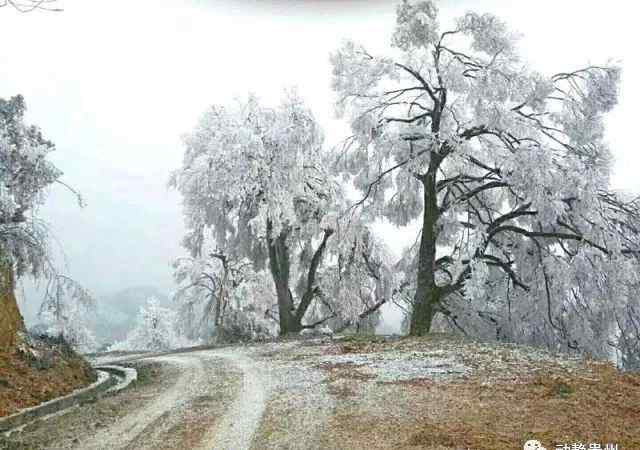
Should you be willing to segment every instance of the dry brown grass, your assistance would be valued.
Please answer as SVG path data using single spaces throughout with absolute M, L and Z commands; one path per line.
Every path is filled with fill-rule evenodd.
M 555 444 L 576 442 L 591 443 L 617 443 L 620 449 L 640 449 L 640 375 L 621 374 L 608 365 L 591 363 L 589 376 L 575 376 L 549 371 L 517 382 L 500 381 L 489 385 L 478 379 L 441 383 L 416 380 L 383 384 L 388 390 L 382 400 L 387 408 L 388 418 L 373 417 L 363 410 L 347 414 L 338 414 L 333 419 L 333 428 L 341 442 L 349 442 L 349 448 L 358 449 L 463 449 L 480 450 L 519 449 L 527 439 L 538 439 L 548 448 L 555 448 Z M 394 402 L 401 390 L 407 400 L 401 403 Z
M 372 335 L 359 335 L 348 335 L 335 342 L 332 342 L 328 345 L 323 346 L 321 354 L 326 355 L 331 355 L 357 353 L 372 353 L 388 347 L 388 343 L 384 337 Z
M 418 440 L 444 434 L 457 437 L 469 447 L 481 450 L 520 445 L 528 438 L 534 437 L 552 448 L 558 443 L 586 442 L 617 443 L 624 449 L 640 449 L 640 375 L 619 374 L 612 366 L 591 364 L 592 373 L 585 377 L 552 372 L 538 375 L 526 383 L 518 385 L 500 384 L 486 388 L 476 381 L 459 386 L 455 389 L 469 400 L 478 399 L 469 403 L 469 407 L 451 427 L 445 423 L 431 425 L 443 427 L 440 433 L 429 432 L 427 428 L 413 437 Z
M 317 366 L 316 367 L 329 372 L 329 375 L 327 381 L 331 382 L 340 379 L 347 379 L 365 381 L 370 380 L 375 378 L 375 376 L 357 369 L 364 366 L 362 364 L 344 363 L 339 362 L 337 363 L 323 363 Z
M 393 381 L 378 381 L 377 383 L 381 385 L 393 385 L 421 387 L 432 387 L 438 383 L 438 382 L 431 378 L 416 378 L 412 379 Z
M 327 389 L 327 392 L 337 398 L 343 400 L 356 397 L 357 394 L 354 388 L 346 384 L 342 383 L 330 383 Z
M 640 374 L 623 374 L 608 364 L 553 355 L 527 347 L 498 344 L 485 344 L 440 336 L 425 339 L 407 339 L 386 343 L 359 341 L 331 349 L 331 353 L 406 351 L 444 352 L 455 355 L 473 370 L 462 378 L 445 381 L 427 378 L 386 382 L 357 378 L 364 369 L 358 365 L 341 363 L 320 366 L 330 372 L 330 391 L 340 402 L 330 422 L 331 432 L 323 435 L 323 448 L 376 449 L 483 450 L 520 449 L 528 439 L 537 439 L 548 449 L 555 449 L 557 444 L 588 443 L 617 443 L 620 450 L 640 450 Z M 376 386 L 369 389 L 364 386 L 372 383 Z

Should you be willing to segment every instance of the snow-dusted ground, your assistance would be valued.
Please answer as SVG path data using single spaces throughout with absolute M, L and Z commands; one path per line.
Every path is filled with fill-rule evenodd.
M 68 428 L 79 434 L 70 443 L 67 437 L 45 448 L 76 449 L 182 449 L 219 450 L 339 448 L 333 438 L 338 417 L 358 417 L 365 412 L 372 417 L 386 418 L 390 409 L 396 406 L 395 418 L 412 412 L 401 405 L 410 405 L 412 392 L 401 385 L 406 382 L 425 383 L 451 381 L 481 373 L 483 380 L 511 379 L 517 374 L 536 371 L 544 364 L 553 364 L 569 373 L 576 370 L 580 361 L 566 358 L 559 360 L 545 352 L 514 347 L 442 341 L 430 344 L 394 341 L 382 344 L 351 343 L 322 338 L 317 339 L 191 351 L 164 355 L 134 355 L 146 361 L 161 363 L 158 378 L 149 385 L 136 385 L 111 397 L 106 403 L 120 412 L 106 418 L 99 404 L 82 408 L 46 425 L 59 434 Z M 82 409 L 87 409 L 86 415 L 96 414 L 88 420 L 89 428 L 78 424 L 88 423 Z M 114 361 L 112 356 L 99 361 Z M 395 405 L 388 403 L 391 394 Z
M 121 390 L 127 387 L 133 382 L 137 380 L 137 371 L 133 368 L 131 368 L 113 365 L 101 365 L 99 369 L 106 369 L 117 370 L 118 374 L 123 372 L 124 376 L 122 377 L 117 377 L 121 379 L 119 379 L 118 383 L 107 390 L 108 393 L 113 393 Z
M 116 364 L 120 362 L 130 360 L 136 358 L 140 358 L 149 355 L 149 352 L 128 352 L 126 353 L 109 353 L 102 355 L 94 356 L 87 358 L 94 366 Z
M 206 377 L 202 365 L 201 357 L 187 354 L 178 356 L 166 356 L 154 358 L 156 361 L 179 366 L 181 374 L 171 389 L 163 392 L 148 406 L 143 410 L 136 410 L 122 419 L 113 426 L 102 430 L 87 440 L 79 442 L 78 448 L 87 450 L 112 449 L 120 449 L 124 448 L 137 437 L 151 424 L 183 402 L 198 395 L 203 387 Z
M 294 355 L 300 342 L 288 342 L 212 351 L 211 353 L 227 362 L 242 373 L 242 381 L 237 397 L 217 426 L 209 431 L 199 448 L 203 450 L 241 450 L 269 448 L 305 449 L 317 448 L 314 439 L 321 431 L 334 405 L 331 397 L 322 383 L 327 376 L 313 365 L 292 361 L 288 357 L 279 358 L 279 356 Z M 268 407 L 286 423 L 277 430 L 278 442 L 271 446 L 260 436 L 270 413 Z
M 471 370 L 450 355 L 445 356 L 443 352 L 403 352 L 395 351 L 393 352 L 350 354 L 330 355 L 319 358 L 321 363 L 330 364 L 346 364 L 355 366 L 362 372 L 370 375 L 380 381 L 393 382 L 424 378 L 441 378 L 467 374 Z
M 254 434 L 258 427 L 264 411 L 269 388 L 271 384 L 271 376 L 269 368 L 261 368 L 249 357 L 237 349 L 216 351 L 215 355 L 227 360 L 242 373 L 242 380 L 241 389 L 236 399 L 220 423 L 206 435 L 201 450 L 246 450 L 250 448 Z

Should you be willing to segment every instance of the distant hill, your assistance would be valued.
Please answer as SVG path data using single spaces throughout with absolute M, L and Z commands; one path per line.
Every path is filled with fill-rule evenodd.
M 107 296 L 103 296 L 98 299 L 97 312 L 95 323 L 95 328 L 96 336 L 100 342 L 109 343 L 124 339 L 128 331 L 133 328 L 137 316 L 140 308 L 151 297 L 156 297 L 162 306 L 171 306 L 171 301 L 166 293 L 153 286 L 134 286 L 116 292 Z

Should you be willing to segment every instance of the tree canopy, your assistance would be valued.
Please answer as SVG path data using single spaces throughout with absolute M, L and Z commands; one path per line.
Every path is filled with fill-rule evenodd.
M 46 228 L 32 213 L 43 200 L 46 188 L 58 181 L 62 174 L 46 157 L 55 149 L 53 143 L 43 137 L 38 127 L 26 125 L 24 121 L 25 105 L 23 97 L 19 95 L 8 100 L 0 99 L 0 178 L 2 182 L 0 186 L 0 257 L 4 258 L 4 263 L 15 268 L 18 275 L 28 272 L 36 276 L 40 276 L 47 267 Z
M 516 294 L 524 318 L 531 309 L 540 308 L 547 323 L 544 333 L 566 343 L 570 332 L 563 322 L 577 299 L 607 298 L 622 305 L 631 298 L 637 275 L 638 227 L 638 203 L 609 190 L 611 154 L 603 138 L 603 116 L 616 105 L 621 69 L 610 65 L 592 66 L 546 75 L 529 68 L 517 52 L 517 37 L 502 20 L 490 14 L 465 13 L 448 28 L 442 27 L 435 2 L 401 2 L 388 55 L 372 55 L 362 46 L 349 40 L 331 56 L 337 112 L 348 120 L 353 131 L 341 159 L 341 169 L 352 176 L 363 197 L 356 205 L 374 217 L 383 217 L 400 226 L 416 220 L 422 225 L 418 244 L 405 254 L 404 265 L 414 290 L 410 333 L 423 334 L 430 330 L 435 313 L 443 313 L 455 322 L 461 309 L 479 314 L 499 328 L 507 329 L 506 306 Z
M 183 242 L 194 258 L 209 258 L 210 262 L 200 262 L 201 266 L 211 265 L 211 258 L 221 261 L 220 254 L 227 261 L 251 260 L 254 271 L 269 270 L 275 288 L 277 308 L 265 304 L 259 308 L 266 315 L 278 320 L 281 333 L 296 332 L 336 319 L 349 322 L 373 301 L 373 297 L 356 295 L 357 301 L 341 302 L 338 290 L 347 287 L 347 279 L 356 277 L 355 265 L 364 263 L 363 254 L 375 258 L 369 251 L 378 247 L 374 244 L 362 248 L 367 229 L 361 224 L 347 227 L 340 219 L 345 208 L 342 188 L 329 171 L 331 154 L 323 149 L 322 133 L 311 112 L 294 91 L 287 91 L 278 107 L 263 106 L 254 95 L 229 107 L 212 107 L 203 117 L 193 133 L 186 137 L 185 159 L 182 168 L 174 174 L 171 182 L 183 194 L 188 233 Z M 200 280 L 210 286 L 213 277 L 209 274 Z M 375 278 L 370 278 L 369 284 L 376 283 Z
M 640 339 L 627 339 L 640 321 L 637 297 L 640 214 L 639 199 L 610 189 L 611 154 L 604 137 L 604 118 L 617 104 L 621 68 L 607 63 L 545 74 L 531 68 L 518 52 L 518 35 L 494 15 L 469 12 L 452 21 L 441 20 L 435 1 L 402 2 L 398 5 L 396 23 L 388 51 L 378 56 L 350 40 L 331 55 L 337 115 L 348 121 L 353 134 L 335 152 L 323 149 L 322 131 L 298 94 L 289 91 L 277 107 L 265 107 L 253 95 L 228 107 L 212 106 L 187 139 L 183 167 L 175 173 L 171 182 L 183 194 L 188 233 L 183 242 L 200 267 L 211 267 L 217 253 L 236 261 L 250 260 L 256 274 L 266 267 L 274 283 L 280 329 L 283 333 L 329 323 L 335 330 L 375 312 L 388 301 L 405 302 L 410 315 L 409 332 L 416 335 L 428 334 L 434 323 L 466 333 L 603 354 L 622 343 L 628 355 L 639 353 Z M 420 235 L 396 263 L 371 231 L 373 221 L 383 218 L 398 226 L 418 223 Z M 361 197 L 350 205 L 343 180 L 354 185 Z M 207 239 L 216 244 L 203 252 Z M 205 281 L 204 271 L 193 280 Z
M 6 100 L 0 98 L 0 266 L 3 283 L 1 295 L 5 299 L 0 306 L 0 313 L 7 315 L 13 310 L 11 324 L 2 324 L 5 328 L 17 331 L 23 326 L 14 297 L 15 277 L 30 275 L 34 278 L 48 278 L 48 284 L 40 312 L 42 317 L 53 324 L 51 328 L 68 335 L 79 335 L 82 324 L 78 323 L 81 310 L 94 305 L 94 300 L 85 289 L 71 279 L 58 273 L 50 256 L 48 228 L 38 215 L 37 209 L 44 201 L 48 188 L 57 183 L 69 189 L 82 205 L 82 198 L 61 180 L 62 172 L 47 158 L 56 146 L 44 136 L 37 126 L 25 124 L 24 118 L 26 107 L 23 97 L 18 95 Z M 81 340 L 91 341 L 89 335 Z

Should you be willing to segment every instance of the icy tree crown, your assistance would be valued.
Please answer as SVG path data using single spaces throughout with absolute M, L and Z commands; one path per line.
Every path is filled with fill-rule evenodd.
M 349 121 L 353 134 L 340 157 L 340 167 L 362 194 L 357 206 L 370 217 L 384 217 L 401 227 L 417 219 L 423 227 L 418 243 L 406 252 L 402 262 L 411 283 L 418 283 L 415 300 L 453 318 L 452 304 L 463 298 L 473 311 L 488 307 L 494 324 L 499 324 L 500 303 L 508 301 L 510 290 L 516 289 L 527 305 L 547 311 L 548 327 L 567 341 L 568 327 L 562 322 L 572 304 L 606 298 L 618 306 L 633 298 L 638 250 L 638 202 L 609 191 L 611 156 L 605 141 L 603 118 L 617 104 L 620 68 L 605 64 L 545 75 L 532 69 L 518 56 L 517 37 L 496 15 L 469 12 L 454 20 L 451 28 L 443 28 L 434 1 L 404 2 L 398 6 L 396 25 L 388 55 L 372 55 L 363 46 L 349 40 L 331 56 L 337 113 Z
M 313 234 L 318 230 L 332 194 L 333 185 L 326 174 L 320 151 L 322 144 L 322 134 L 311 112 L 294 92 L 288 91 L 278 107 L 262 106 L 256 97 L 250 96 L 245 100 L 238 100 L 230 107 L 214 106 L 204 115 L 195 131 L 185 138 L 186 150 L 182 169 L 174 174 L 171 182 L 183 195 L 190 234 L 185 240 L 185 245 L 192 250 L 201 248 L 205 238 L 203 234 L 205 228 L 213 231 L 217 245 L 227 248 L 237 247 L 239 254 L 254 256 L 249 237 L 265 236 L 268 223 L 274 236 L 287 228 L 298 235 Z
M 45 266 L 46 254 L 46 229 L 33 215 L 34 210 L 42 203 L 46 188 L 59 179 L 62 173 L 46 158 L 55 146 L 43 137 L 39 129 L 34 126 L 29 126 L 24 123 L 25 104 L 22 96 L 16 96 L 8 100 L 0 99 L 0 256 L 8 263 L 15 266 L 19 275 L 27 271 L 39 276 Z

